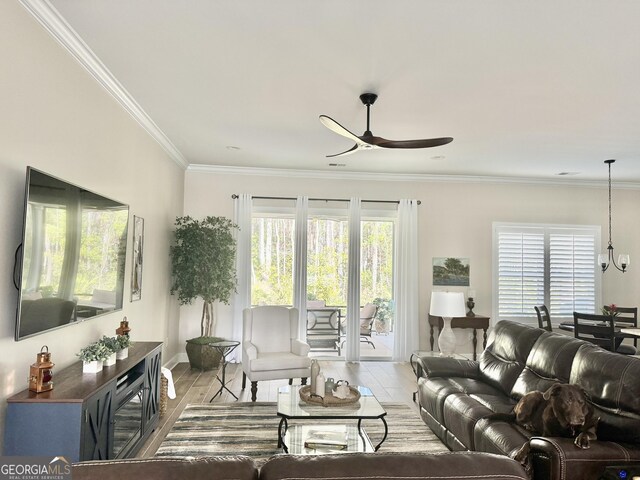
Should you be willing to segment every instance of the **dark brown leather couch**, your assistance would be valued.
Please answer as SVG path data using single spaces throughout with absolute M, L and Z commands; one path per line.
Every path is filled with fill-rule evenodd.
M 526 480 L 527 476 L 518 463 L 503 456 L 473 452 L 453 452 L 438 454 L 370 454 L 312 455 L 275 455 L 258 469 L 249 457 L 209 457 L 196 459 L 160 458 L 84 462 L 72 465 L 72 480 L 125 480 L 129 479 L 142 480 L 221 480 L 225 479 L 244 480 L 292 480 L 301 479 L 344 480 L 350 479 L 412 480 Z
M 451 450 L 468 450 L 511 455 L 529 440 L 532 447 L 535 479 L 581 480 L 598 479 L 604 466 L 640 460 L 640 359 L 609 352 L 593 345 L 567 336 L 514 322 L 502 321 L 494 326 L 494 337 L 477 362 L 443 357 L 421 357 L 418 361 L 423 374 L 418 380 L 418 395 L 422 419 Z M 494 412 L 509 413 L 519 398 L 529 391 L 544 391 L 555 382 L 578 384 L 586 390 L 600 420 L 597 433 L 598 438 L 587 451 L 576 447 L 571 439 L 536 437 L 514 424 L 489 418 Z

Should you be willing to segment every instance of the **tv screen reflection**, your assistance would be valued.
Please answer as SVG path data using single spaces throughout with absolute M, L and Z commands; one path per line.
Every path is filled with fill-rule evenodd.
M 127 238 L 128 206 L 96 194 L 28 167 L 21 268 L 20 295 L 16 333 L 17 340 L 122 308 Z

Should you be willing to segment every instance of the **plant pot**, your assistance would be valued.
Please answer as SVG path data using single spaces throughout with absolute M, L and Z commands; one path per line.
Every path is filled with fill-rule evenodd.
M 389 326 L 387 322 L 376 319 L 374 323 L 376 333 L 381 334 L 388 334 L 389 332 Z
M 204 371 L 212 370 L 218 368 L 220 363 L 221 355 L 219 351 L 212 347 L 205 344 L 200 344 L 191 340 L 187 340 L 186 346 L 186 350 L 190 365 L 192 369 L 198 369 Z
M 113 365 L 116 363 L 116 352 L 113 352 L 112 354 L 103 361 L 103 366 L 106 367 Z
M 97 373 L 103 370 L 103 360 L 96 360 L 94 361 L 83 361 L 83 373 Z
M 116 352 L 116 359 L 118 360 L 122 360 L 127 358 L 128 356 L 128 352 L 129 348 L 127 347 L 126 347 Z

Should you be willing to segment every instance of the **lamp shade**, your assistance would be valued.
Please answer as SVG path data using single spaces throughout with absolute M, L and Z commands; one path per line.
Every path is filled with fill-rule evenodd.
M 462 317 L 466 316 L 464 294 L 461 292 L 445 292 L 433 291 L 431 297 L 430 311 L 429 313 L 434 316 L 447 317 L 451 318 L 456 317 Z

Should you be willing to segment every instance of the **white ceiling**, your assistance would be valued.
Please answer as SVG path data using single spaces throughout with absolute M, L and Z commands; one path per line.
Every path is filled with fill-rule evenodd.
M 336 171 L 329 162 L 346 163 L 339 171 L 419 174 L 521 177 L 556 180 L 558 172 L 580 172 L 564 179 L 579 181 L 605 180 L 607 173 L 603 160 L 614 157 L 613 182 L 640 182 L 640 1 L 540 0 L 325 0 L 319 1 L 299 0 L 49 0 L 52 4 L 190 164 L 303 169 Z M 366 111 L 357 97 L 367 90 L 380 95 L 372 110 L 371 129 L 375 135 L 395 140 L 453 136 L 452 144 L 431 149 L 364 151 L 332 160 L 324 156 L 348 149 L 353 143 L 323 127 L 317 117 L 325 113 L 358 135 L 365 131 Z

